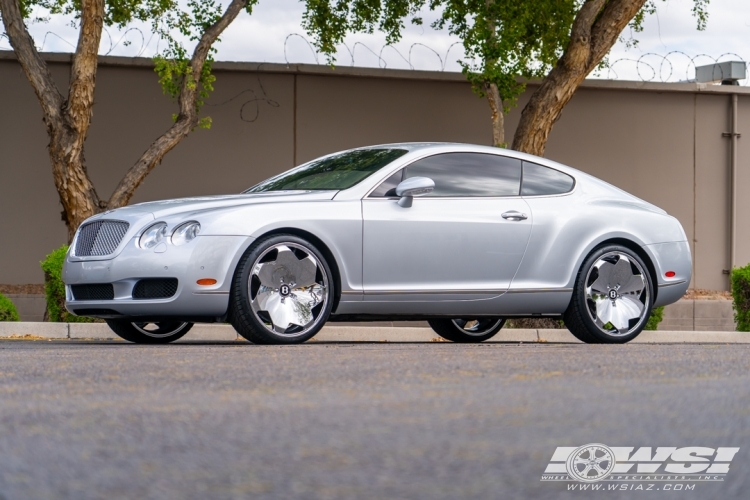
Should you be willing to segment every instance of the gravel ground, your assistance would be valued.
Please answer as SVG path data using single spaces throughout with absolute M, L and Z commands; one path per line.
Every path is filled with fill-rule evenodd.
M 254 346 L 243 343 L 140 346 L 116 343 L 0 341 L 0 496 L 3 500 L 116 498 L 141 499 L 489 499 L 584 498 L 748 498 L 750 452 L 750 345 L 633 345 L 617 346 L 529 344 L 311 344 L 296 346 Z M 615 446 L 740 446 L 725 482 L 696 485 L 694 492 L 566 492 L 566 483 L 544 483 L 539 480 L 556 446 L 577 446 L 594 442 Z

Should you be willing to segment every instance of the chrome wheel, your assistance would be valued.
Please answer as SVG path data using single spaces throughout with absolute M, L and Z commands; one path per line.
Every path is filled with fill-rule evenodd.
M 285 242 L 270 247 L 260 254 L 254 263 L 248 279 L 248 297 L 252 312 L 258 321 L 269 331 L 275 334 L 287 337 L 296 337 L 304 335 L 312 329 L 320 322 L 328 300 L 329 279 L 324 267 L 311 249 L 297 243 Z
M 590 268 L 586 276 L 585 287 L 586 308 L 590 317 L 601 331 L 611 336 L 625 336 L 637 329 L 645 322 L 650 310 L 650 292 L 646 273 L 640 263 L 623 252 L 613 251 L 600 256 Z
M 505 321 L 504 319 L 491 318 L 489 319 L 454 319 L 450 321 L 463 333 L 470 336 L 483 336 L 487 334 L 497 327 L 497 326 Z
M 185 329 L 191 323 L 183 322 L 159 322 L 155 323 L 141 322 L 131 322 L 136 331 L 142 334 L 155 339 L 162 339 L 179 333 Z

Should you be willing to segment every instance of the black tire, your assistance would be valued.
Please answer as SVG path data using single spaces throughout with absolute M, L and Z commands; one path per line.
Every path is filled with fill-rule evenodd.
M 490 339 L 500 331 L 506 322 L 505 318 L 484 318 L 480 319 L 434 319 L 428 320 L 429 326 L 439 335 L 447 340 L 458 343 L 478 343 Z M 477 321 L 473 328 L 465 328 L 466 323 Z
M 639 335 L 646 325 L 650 316 L 653 305 L 653 280 L 648 268 L 641 258 L 631 249 L 618 245 L 606 245 L 596 249 L 585 259 L 577 276 L 571 301 L 563 316 L 564 324 L 574 336 L 585 343 L 626 343 Z M 598 268 L 594 271 L 595 265 L 604 261 L 617 265 L 624 255 L 628 258 L 623 260 L 630 265 L 630 270 L 635 278 L 626 278 L 627 274 L 613 272 L 608 273 L 614 277 L 609 280 L 602 278 L 602 283 L 607 282 L 617 285 L 607 288 L 610 292 L 614 291 L 611 302 L 614 307 L 617 301 L 626 299 L 632 302 L 638 301 L 644 306 L 638 316 L 627 320 L 627 325 L 619 328 L 609 321 L 603 325 L 597 325 L 605 320 L 597 315 L 597 302 L 589 297 L 587 293 L 588 288 L 602 287 L 598 284 Z M 637 282 L 642 277 L 641 291 L 628 292 L 618 295 L 622 281 L 636 279 Z M 608 295 L 604 295 L 602 291 L 597 294 L 601 302 L 607 302 Z
M 234 275 L 230 297 L 229 320 L 240 336 L 256 344 L 298 344 L 310 339 L 323 327 L 330 315 L 333 304 L 335 284 L 331 270 L 323 254 L 309 241 L 291 234 L 279 234 L 259 239 L 248 249 L 239 262 Z M 276 312 L 291 304 L 309 301 L 304 309 L 310 316 L 295 316 L 295 319 L 310 320 L 303 325 L 290 322 L 285 326 L 273 324 L 274 310 L 262 310 L 257 300 L 262 292 L 266 294 L 268 304 L 272 303 Z M 257 271 L 265 264 L 269 264 L 271 277 L 263 271 Z M 260 273 L 270 281 L 263 286 L 260 282 Z M 294 307 L 294 315 L 301 315 L 299 307 Z M 314 278 L 310 280 L 312 269 L 310 262 L 314 264 Z M 291 260 L 290 252 L 297 259 L 296 263 Z M 310 281 L 310 284 L 296 283 L 299 281 Z
M 153 323 L 135 322 L 125 319 L 108 319 L 106 321 L 111 330 L 126 341 L 142 344 L 163 344 L 172 342 L 177 340 L 184 336 L 192 327 L 193 323 L 173 321 Z

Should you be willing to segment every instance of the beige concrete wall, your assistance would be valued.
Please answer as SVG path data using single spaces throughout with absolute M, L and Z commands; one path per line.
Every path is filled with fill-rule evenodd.
M 396 81 L 380 78 L 348 78 L 303 75 L 298 77 L 297 132 L 298 161 L 303 162 L 337 150 L 380 143 L 418 141 L 449 141 L 487 144 L 491 142 L 491 129 L 485 102 L 476 97 L 465 82 L 404 80 Z
M 475 96 L 461 74 L 349 68 L 218 63 L 216 90 L 205 109 L 214 120 L 211 130 L 197 130 L 175 148 L 139 188 L 132 202 L 202 194 L 233 193 L 298 163 L 341 149 L 376 143 L 407 141 L 452 141 L 488 144 L 492 138 L 486 103 Z M 654 84 L 594 81 L 585 83 L 566 108 L 549 139 L 546 156 L 589 172 L 667 210 L 681 221 L 692 244 L 695 265 L 693 287 L 723 289 L 727 287 L 729 224 L 729 140 L 720 136 L 730 128 L 731 97 L 727 88 L 701 88 L 693 84 Z M 46 253 L 65 242 L 66 234 L 46 152 L 47 139 L 35 95 L 12 55 L 0 53 L 0 211 L 0 220 L 0 284 L 42 283 L 38 263 Z M 148 60 L 103 58 L 98 75 L 94 118 L 86 146 L 88 169 L 101 197 L 106 197 L 151 141 L 169 126 L 175 105 L 162 93 Z M 742 194 L 750 187 L 750 162 L 744 155 L 740 138 L 737 261 L 740 266 L 750 261 L 749 197 Z M 739 131 L 750 130 L 750 89 L 740 89 Z M 67 56 L 47 56 L 58 82 L 64 86 L 68 72 Z M 507 132 L 510 141 L 529 91 L 507 117 Z
M 736 263 L 741 266 L 750 262 L 750 98 L 741 96 L 738 100 L 738 132 L 745 134 L 738 140 L 737 167 L 737 179 L 738 191 L 736 211 L 737 211 L 737 230 Z M 722 98 L 726 100 L 725 109 L 729 109 L 729 96 Z M 728 155 L 730 150 L 724 145 L 724 149 Z M 726 128 L 729 132 L 730 123 L 726 123 Z M 729 142 L 725 137 L 724 142 Z

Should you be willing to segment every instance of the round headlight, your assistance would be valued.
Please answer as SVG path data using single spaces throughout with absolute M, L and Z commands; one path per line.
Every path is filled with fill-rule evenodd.
M 181 245 L 191 241 L 198 235 L 201 227 L 199 223 L 195 221 L 191 221 L 182 224 L 176 228 L 172 234 L 171 240 L 174 245 Z
M 165 239 L 167 235 L 167 224 L 162 222 L 153 225 L 144 231 L 139 241 L 140 248 L 149 249 L 154 247 Z

